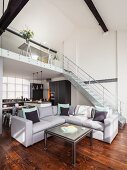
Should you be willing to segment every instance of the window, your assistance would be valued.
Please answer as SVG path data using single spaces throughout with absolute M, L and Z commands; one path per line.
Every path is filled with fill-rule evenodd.
M 7 84 L 5 83 L 3 83 L 3 94 L 2 98 L 5 99 L 7 98 Z M 6 82 L 4 80 L 3 78 L 3 82 Z
M 7 98 L 10 99 L 14 99 L 15 97 L 15 92 L 8 92 L 7 95 L 8 93 L 7 97 L 8 96 Z
M 2 99 L 3 97 L 3 99 L 7 99 L 7 95 L 6 92 L 3 91 Z
M 24 98 L 30 98 L 30 82 L 28 80 L 24 79 L 9 77 L 3 77 L 3 97 L 1 98 L 6 99 L 10 99 L 21 98 L 22 95 L 23 97 Z
M 22 84 L 18 85 L 20 84 L 17 85 L 16 83 L 16 93 L 17 91 L 22 92 Z
M 15 84 L 9 84 L 8 82 L 8 91 L 15 91 Z

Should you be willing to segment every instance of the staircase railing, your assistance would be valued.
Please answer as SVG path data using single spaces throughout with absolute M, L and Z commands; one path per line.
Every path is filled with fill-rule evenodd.
M 83 87 L 83 86 L 95 94 L 92 95 L 96 95 L 100 97 L 100 100 L 104 107 L 107 104 L 105 103 L 110 103 L 110 105 L 114 108 L 115 108 L 116 111 L 121 112 L 121 102 L 118 98 L 118 97 L 114 95 L 106 88 L 91 76 L 85 71 L 76 64 L 71 60 L 68 57 L 64 56 L 63 59 L 63 64 L 64 62 L 63 66 L 64 70 L 71 74 L 73 77 L 73 78 L 77 79 L 78 83 Z

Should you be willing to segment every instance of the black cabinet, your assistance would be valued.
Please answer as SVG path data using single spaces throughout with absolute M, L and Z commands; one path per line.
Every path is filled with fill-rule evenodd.
M 53 105 L 57 105 L 58 103 L 69 104 L 67 103 L 71 104 L 71 84 L 70 82 L 66 80 L 61 80 L 63 81 L 57 81 L 51 82 L 49 83 L 51 94 L 51 101 Z
M 33 83 L 35 84 L 31 83 L 30 86 L 30 98 L 33 100 L 38 100 L 43 99 L 43 89 L 41 89 L 41 84 L 37 84 Z M 38 90 L 37 88 L 38 85 Z M 43 87 L 43 86 L 42 85 L 42 87 Z M 33 89 L 33 87 L 34 87 L 34 88 Z

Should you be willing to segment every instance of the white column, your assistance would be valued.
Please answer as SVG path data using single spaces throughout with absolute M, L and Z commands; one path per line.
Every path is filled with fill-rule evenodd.
M 0 134 L 2 134 L 2 89 L 3 85 L 2 87 L 3 79 L 3 59 L 4 58 L 0 57 Z

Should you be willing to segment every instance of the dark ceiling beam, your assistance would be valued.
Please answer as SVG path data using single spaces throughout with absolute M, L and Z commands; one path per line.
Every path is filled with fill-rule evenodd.
M 30 40 L 30 42 L 36 45 L 48 50 L 54 53 L 56 53 L 58 52 L 45 46 L 33 40 Z M 15 35 L 24 39 L 22 35 L 8 28 L 5 30 Z
M 4 12 L 0 20 L 0 35 L 2 35 L 2 34 L 5 30 L 10 24 L 22 9 L 27 3 L 29 0 L 9 0 L 9 2 L 7 8 Z M 3 2 L 3 7 L 4 5 L 4 0 Z M 4 10 L 4 7 L 3 8 Z
M 92 13 L 96 19 L 103 30 L 105 32 L 109 31 L 108 30 L 108 29 L 103 20 L 96 8 L 93 2 L 91 1 L 93 0 L 84 0 Z
M 4 13 L 4 7 L 5 5 L 4 0 L 3 1 L 3 15 Z

